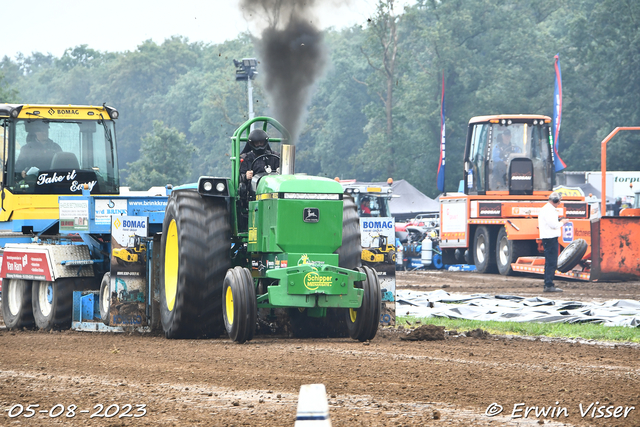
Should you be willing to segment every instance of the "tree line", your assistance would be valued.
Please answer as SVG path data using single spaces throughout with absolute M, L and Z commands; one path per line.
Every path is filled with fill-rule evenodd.
M 362 180 L 405 179 L 429 196 L 437 196 L 436 175 L 439 154 L 441 80 L 445 79 L 447 144 L 446 189 L 454 192 L 462 175 L 462 158 L 468 121 L 472 116 L 506 113 L 529 113 L 553 115 L 554 55 L 559 54 L 563 75 L 563 118 L 560 139 L 560 154 L 570 170 L 600 170 L 600 142 L 617 126 L 639 126 L 640 72 L 640 2 L 624 0 L 420 0 L 403 10 L 394 10 L 393 0 L 380 0 L 375 14 L 365 23 L 341 30 L 330 29 L 323 32 L 331 62 L 316 84 L 297 143 L 296 170 L 309 174 Z M 234 59 L 261 57 L 248 33 L 234 39 L 221 44 L 194 43 L 183 37 L 172 37 L 159 44 L 149 40 L 139 45 L 135 51 L 101 52 L 84 45 L 68 48 L 60 58 L 37 52 L 0 60 L 0 102 L 111 105 L 121 111 L 118 127 L 119 162 L 124 183 L 137 190 L 170 183 L 175 185 L 195 181 L 199 175 L 229 176 L 230 135 L 247 117 L 246 83 L 235 81 Z M 620 133 L 608 147 L 608 170 L 640 170 L 640 156 L 632 155 L 640 146 L 640 133 Z M 259 75 L 253 83 L 255 115 L 269 115 L 270 104 Z

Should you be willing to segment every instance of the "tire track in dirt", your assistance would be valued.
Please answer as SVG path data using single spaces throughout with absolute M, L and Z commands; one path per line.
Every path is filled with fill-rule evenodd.
M 9 381 L 20 385 L 21 391 L 13 402 L 0 402 L 0 421 L 25 421 L 34 426 L 58 424 L 83 425 L 118 425 L 123 419 L 131 421 L 138 425 L 156 425 L 170 423 L 184 424 L 185 420 L 182 415 L 178 416 L 181 407 L 188 407 L 192 422 L 203 417 L 215 423 L 230 419 L 249 419 L 252 425 L 264 425 L 255 418 L 263 418 L 267 425 L 277 420 L 294 422 L 298 395 L 270 390 L 235 390 L 202 384 L 184 383 L 179 384 L 159 383 L 115 383 L 112 378 L 92 375 L 77 377 L 42 374 L 35 372 L 1 371 L 0 383 Z M 460 409 L 452 405 L 439 402 L 418 403 L 414 402 L 378 400 L 369 395 L 333 394 L 328 396 L 329 409 L 333 425 L 343 425 L 344 421 L 352 422 L 357 421 L 378 424 L 380 418 L 397 423 L 425 422 L 458 426 L 472 425 L 489 426 L 498 422 L 504 425 L 534 426 L 539 424 L 533 420 L 516 421 L 502 415 L 491 419 L 472 409 Z M 106 408 L 118 404 L 121 408 L 125 402 L 145 402 L 147 414 L 135 420 L 123 411 L 108 410 L 110 414 L 115 414 L 112 419 L 106 418 L 96 405 L 101 402 Z M 55 407 L 61 403 L 64 407 L 63 413 L 53 418 L 48 414 L 37 414 L 30 418 L 25 418 L 24 414 L 10 417 L 21 412 L 14 405 L 21 404 L 25 407 L 39 399 L 36 411 L 47 409 L 55 416 L 59 411 Z M 74 417 L 68 417 L 69 405 L 78 405 Z M 84 402 L 84 407 L 80 396 L 85 394 L 93 399 L 94 404 Z M 550 426 L 569 425 L 563 423 L 549 422 Z M 91 409 L 85 415 L 78 412 L 83 409 Z M 131 415 L 140 415 L 135 406 Z M 107 396 L 117 394 L 117 399 Z M 56 382 L 52 389 L 51 380 Z M 153 408 L 164 408 L 157 411 Z

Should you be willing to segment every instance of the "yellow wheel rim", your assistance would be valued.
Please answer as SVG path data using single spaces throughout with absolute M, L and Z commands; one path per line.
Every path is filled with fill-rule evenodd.
M 177 292 L 179 258 L 178 236 L 176 223 L 173 219 L 168 228 L 165 247 L 165 293 L 167 309 L 171 311 L 174 309 Z
M 354 323 L 355 323 L 357 315 L 357 309 L 350 308 L 349 310 L 349 314 L 351 322 Z
M 226 295 L 226 315 L 228 323 L 231 325 L 233 324 L 234 316 L 233 294 L 231 287 L 230 286 L 227 288 Z

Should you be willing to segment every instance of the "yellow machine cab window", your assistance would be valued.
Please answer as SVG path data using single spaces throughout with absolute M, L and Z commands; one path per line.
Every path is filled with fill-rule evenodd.
M 46 194 L 71 194 L 80 193 L 84 184 L 88 185 L 93 194 L 113 194 L 119 191 L 119 180 L 115 147 L 115 135 L 113 121 L 104 119 L 96 120 L 50 120 L 39 118 L 9 120 L 5 125 L 7 153 L 6 159 L 6 188 L 15 193 Z

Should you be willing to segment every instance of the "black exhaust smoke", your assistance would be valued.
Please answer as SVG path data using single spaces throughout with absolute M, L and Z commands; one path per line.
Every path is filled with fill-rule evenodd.
M 260 39 L 255 40 L 260 56 L 260 67 L 265 76 L 265 87 L 276 119 L 288 129 L 294 142 L 299 134 L 305 110 L 310 97 L 313 84 L 322 73 L 327 62 L 327 53 L 323 43 L 323 34 L 313 23 L 317 21 L 314 12 L 317 1 L 313 0 L 241 0 L 241 7 L 246 18 L 263 27 Z

